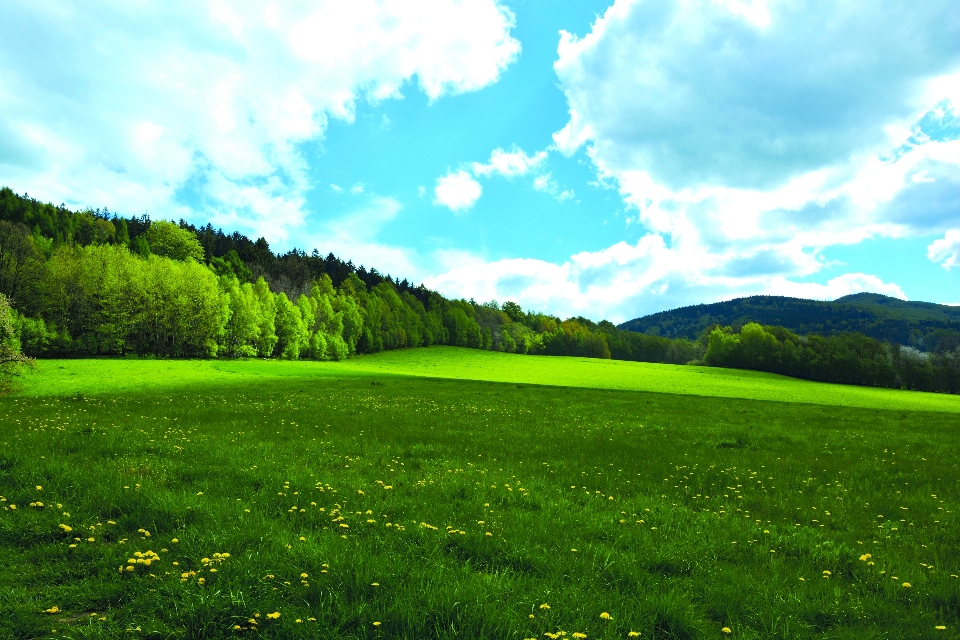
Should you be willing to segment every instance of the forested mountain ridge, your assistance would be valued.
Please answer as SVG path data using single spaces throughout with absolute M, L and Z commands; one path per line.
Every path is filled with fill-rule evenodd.
M 695 305 L 649 315 L 620 324 L 619 329 L 672 338 L 696 339 L 706 330 L 715 325 L 728 326 L 738 329 L 750 322 L 783 327 L 799 335 L 816 334 L 827 336 L 850 332 L 860 333 L 881 341 L 911 346 L 924 351 L 951 350 L 960 345 L 960 308 L 931 303 L 906 301 L 873 293 L 861 293 L 842 297 L 834 301 L 819 301 L 777 296 L 754 296 L 711 304 Z

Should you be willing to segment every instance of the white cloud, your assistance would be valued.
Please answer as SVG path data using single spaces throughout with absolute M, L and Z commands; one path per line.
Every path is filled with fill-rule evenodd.
M 421 278 L 423 273 L 422 262 L 413 250 L 378 242 L 376 238 L 383 227 L 395 220 L 402 210 L 402 204 L 394 198 L 379 196 L 364 196 L 362 205 L 342 216 L 327 222 L 301 236 L 307 246 L 316 247 L 323 253 L 331 252 L 345 260 L 349 259 L 357 266 L 364 265 L 368 268 L 377 268 L 381 273 L 413 279 Z
M 471 208 L 480 197 L 482 193 L 482 186 L 467 172 L 463 170 L 449 173 L 438 179 L 434 191 L 435 196 L 434 204 L 445 206 L 453 211 L 457 212 Z
M 562 202 L 572 198 L 575 196 L 573 189 L 562 189 L 555 179 L 554 180 L 551 173 L 546 173 L 538 176 L 534 179 L 533 186 L 535 190 L 547 193 L 554 197 L 557 201 Z
M 0 4 L 0 182 L 40 197 L 74 205 L 104 205 L 133 214 L 147 209 L 161 217 L 202 216 L 235 223 L 241 229 L 279 241 L 304 222 L 303 196 L 311 186 L 301 145 L 324 136 L 330 117 L 352 122 L 358 101 L 374 102 L 399 97 L 405 84 L 415 84 L 432 100 L 481 88 L 493 82 L 518 55 L 521 45 L 510 35 L 515 17 L 496 0 L 425 0 L 413 3 L 396 0 L 319 1 L 217 0 L 144 0 L 131 4 L 102 1 L 83 4 L 14 1 Z M 182 192 L 196 192 L 185 203 Z
M 626 220 L 647 231 L 638 245 L 619 244 L 599 252 L 579 254 L 561 265 L 532 261 L 499 261 L 462 274 L 437 276 L 437 286 L 475 290 L 474 297 L 520 298 L 560 313 L 585 313 L 623 319 L 669 307 L 759 293 L 827 298 L 868 290 L 904 297 L 900 287 L 869 274 L 847 273 L 822 284 L 808 282 L 826 266 L 821 251 L 833 245 L 858 243 L 868 238 L 929 234 L 960 226 L 960 54 L 955 44 L 960 34 L 949 0 L 933 0 L 920 8 L 894 3 L 846 3 L 828 6 L 809 1 L 720 0 L 617 0 L 582 39 L 562 33 L 555 68 L 569 108 L 569 122 L 553 136 L 557 150 L 568 156 L 583 148 L 597 171 L 597 185 L 616 188 L 627 206 Z M 931 259 L 951 260 L 946 238 L 931 245 Z M 534 187 L 549 192 L 550 175 L 541 172 Z M 545 282 L 527 286 L 534 273 Z
M 767 188 L 804 173 L 842 164 L 859 154 L 883 151 L 889 143 L 891 125 L 908 126 L 929 107 L 931 82 L 960 67 L 960 24 L 954 18 L 953 0 L 930 0 L 919 5 L 890 2 L 832 4 L 800 0 L 773 3 L 700 0 L 618 0 L 581 40 L 563 32 L 555 65 L 572 117 L 555 142 L 567 152 L 589 141 L 600 164 L 611 173 L 640 169 L 672 189 L 702 185 Z
M 493 151 L 487 164 L 473 163 L 473 173 L 479 177 L 485 177 L 496 174 L 509 178 L 525 175 L 543 164 L 548 155 L 546 151 L 539 151 L 530 156 L 526 155 L 522 150 L 515 146 L 508 152 L 499 147 Z
M 764 272 L 736 275 L 709 273 L 711 257 L 686 254 L 681 250 L 667 247 L 660 236 L 649 233 L 633 245 L 622 242 L 601 251 L 578 253 L 562 264 L 532 259 L 506 259 L 489 262 L 478 256 L 462 251 L 441 252 L 437 257 L 444 272 L 427 278 L 425 284 L 451 296 L 488 300 L 514 300 L 524 307 L 567 317 L 581 314 L 596 320 L 604 318 L 619 322 L 665 309 L 758 294 L 790 296 L 830 300 L 867 290 L 906 299 L 900 287 L 869 274 L 850 273 L 831 279 L 825 284 L 795 282 L 782 275 Z
M 944 238 L 936 240 L 927 247 L 927 255 L 930 260 L 934 262 L 939 262 L 944 269 L 949 270 L 954 267 L 960 266 L 960 229 L 951 229 L 946 232 Z

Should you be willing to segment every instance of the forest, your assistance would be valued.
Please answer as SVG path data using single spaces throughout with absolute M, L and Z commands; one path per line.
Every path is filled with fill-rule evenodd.
M 960 386 L 960 347 L 944 348 L 932 353 L 850 332 L 827 336 L 798 335 L 782 327 L 746 323 L 739 327 L 708 324 L 692 338 L 651 335 L 580 317 L 565 319 L 522 309 L 516 302 L 450 300 L 434 291 L 317 251 L 274 253 L 264 237 L 253 241 L 239 233 L 141 217 L 125 218 L 105 210 L 75 211 L 36 200 L 6 188 L 0 189 L 0 296 L 10 303 L 8 342 L 31 357 L 149 356 L 171 358 L 246 357 L 329 360 L 399 348 L 448 345 L 534 355 L 562 355 L 679 364 L 700 364 L 763 370 L 814 380 L 957 393 Z
M 703 331 L 717 325 L 739 328 L 750 322 L 775 326 L 782 326 L 799 335 L 816 334 L 825 336 L 846 333 L 860 333 L 880 341 L 906 345 L 927 352 L 950 351 L 960 345 L 960 307 L 898 299 L 874 293 L 858 293 L 830 301 L 809 300 L 779 296 L 754 296 L 715 303 L 683 307 L 634 319 L 620 325 L 621 329 L 673 338 L 697 339 Z

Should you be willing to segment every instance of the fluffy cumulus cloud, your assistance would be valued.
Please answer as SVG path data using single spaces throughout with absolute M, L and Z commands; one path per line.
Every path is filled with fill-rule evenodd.
M 155 215 L 189 217 L 199 205 L 218 222 L 280 239 L 304 222 L 304 192 L 309 188 L 302 144 L 322 138 L 330 118 L 352 121 L 358 100 L 375 102 L 398 97 L 406 84 L 415 85 L 432 100 L 477 89 L 496 81 L 521 50 L 511 33 L 514 16 L 495 0 L 358 0 L 349 3 L 330 0 L 238 0 L 58 3 L 11 0 L 0 5 L 0 181 L 49 199 L 82 205 L 106 205 L 128 211 L 149 210 Z
M 459 212 L 471 208 L 480 197 L 482 193 L 482 186 L 467 171 L 459 170 L 447 174 L 438 179 L 434 191 L 435 196 L 434 204 L 445 206 L 455 212 Z
M 542 150 L 529 155 L 515 145 L 508 152 L 499 147 L 492 151 L 487 163 L 475 162 L 465 165 L 456 172 L 450 172 L 439 179 L 436 187 L 434 204 L 446 206 L 455 212 L 470 208 L 482 194 L 482 187 L 475 178 L 488 178 L 496 176 L 511 179 L 533 174 L 532 186 L 537 191 L 545 192 L 561 202 L 574 196 L 573 189 L 563 189 L 549 171 L 544 173 L 544 167 L 549 155 L 548 151 Z
M 555 69 L 569 107 L 569 121 L 553 136 L 557 150 L 569 156 L 583 149 L 595 168 L 599 184 L 618 190 L 630 214 L 647 232 L 639 242 L 573 256 L 563 265 L 520 259 L 457 269 L 432 281 L 448 291 L 483 298 L 514 299 L 563 314 L 578 313 L 623 319 L 677 305 L 762 293 L 827 299 L 866 290 L 904 297 L 901 288 L 869 274 L 847 273 L 821 284 L 813 282 L 824 267 L 823 249 L 879 236 L 892 237 L 938 233 L 960 226 L 960 39 L 960 16 L 952 0 L 933 0 L 917 5 L 893 1 L 822 3 L 805 0 L 617 0 L 581 39 L 561 32 Z M 957 234 L 953 230 L 929 248 L 929 258 L 948 268 L 957 265 Z M 545 189 L 550 178 L 541 176 L 538 184 Z
M 947 231 L 944 237 L 933 242 L 928 248 L 928 256 L 930 260 L 940 263 L 944 269 L 950 270 L 951 268 L 960 266 L 960 230 L 956 229 L 952 229 Z
M 498 175 L 509 178 L 525 175 L 543 165 L 547 157 L 547 151 L 541 151 L 529 156 L 521 149 L 515 147 L 510 151 L 504 151 L 501 147 L 492 151 L 488 164 L 473 163 L 472 169 L 475 175 L 480 176 Z

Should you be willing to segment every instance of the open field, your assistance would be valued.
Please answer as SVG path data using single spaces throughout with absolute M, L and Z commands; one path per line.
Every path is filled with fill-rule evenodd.
M 435 347 L 385 352 L 339 362 L 236 360 L 196 360 L 192 361 L 124 359 L 41 360 L 39 372 L 27 378 L 27 392 L 31 395 L 126 393 L 148 390 L 169 390 L 241 384 L 260 384 L 268 381 L 370 375 L 409 376 L 651 392 L 857 407 L 960 412 L 960 396 L 812 382 L 762 372 L 706 367 L 695 367 L 567 357 L 535 357 L 448 347 Z
M 640 638 L 951 638 L 960 630 L 960 415 L 955 397 L 807 383 L 749 372 L 529 357 L 450 349 L 421 349 L 335 363 L 114 361 L 47 361 L 21 394 L 0 399 L 0 637 L 139 638 L 275 637 L 332 638 L 542 638 L 550 637 Z

